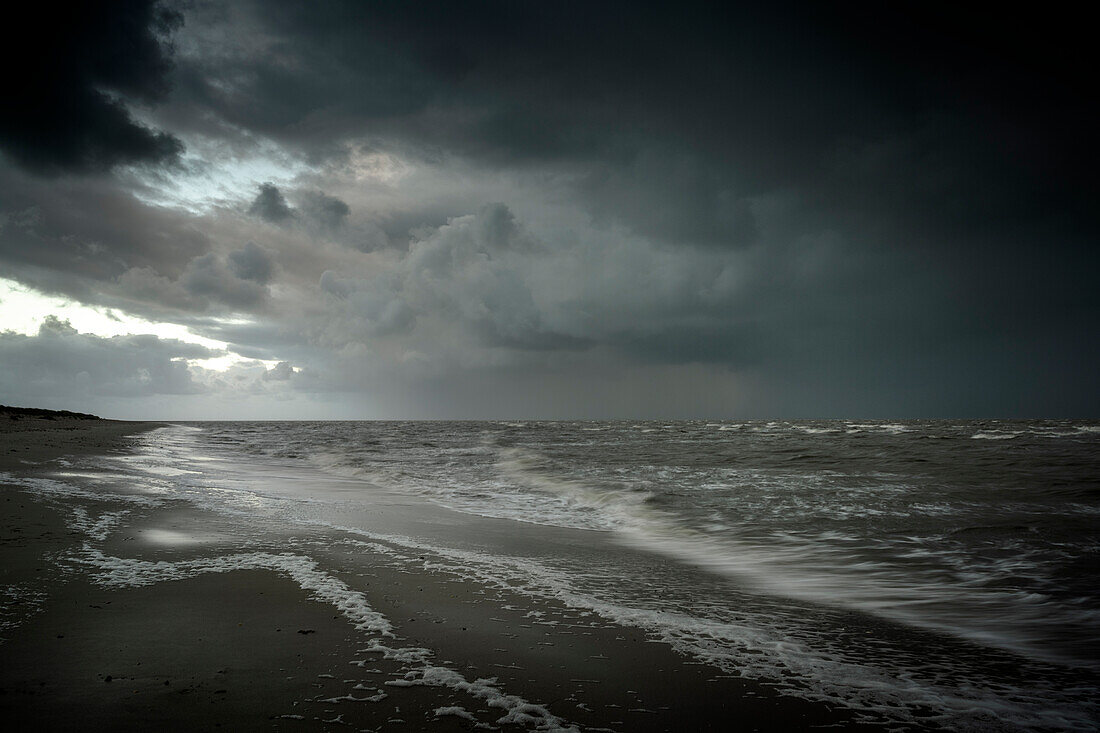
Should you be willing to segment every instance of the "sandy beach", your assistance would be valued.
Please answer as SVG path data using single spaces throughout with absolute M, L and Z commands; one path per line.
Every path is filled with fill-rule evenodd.
M 294 552 L 308 527 L 277 538 L 237 537 L 232 519 L 180 501 L 144 502 L 116 490 L 97 496 L 41 482 L 64 472 L 72 456 L 123 455 L 130 441 L 158 424 L 103 421 L 22 419 L 3 421 L 1 468 L 3 472 L 0 583 L 5 592 L 0 634 L 5 663 L 0 671 L 0 712 L 23 730 L 97 730 L 143 728 L 170 730 L 468 730 L 480 725 L 507 729 L 716 730 L 791 730 L 840 724 L 870 729 L 842 711 L 784 696 L 758 682 L 732 678 L 709 666 L 684 657 L 638 630 L 550 601 L 540 602 L 441 573 L 412 573 L 385 551 L 331 529 L 325 542 L 334 550 L 321 571 L 315 560 Z

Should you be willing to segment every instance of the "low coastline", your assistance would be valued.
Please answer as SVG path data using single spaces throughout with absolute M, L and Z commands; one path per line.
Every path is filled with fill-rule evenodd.
M 31 415 L 7 414 L 0 407 L 0 471 L 15 472 L 32 471 L 60 457 L 70 455 L 95 455 L 110 451 L 124 450 L 135 435 L 160 427 L 164 423 L 98 419 L 90 416 L 69 417 L 62 413 L 48 417 Z
M 35 493 L 19 477 L 41 477 L 64 469 L 59 457 L 123 452 L 138 433 L 159 427 L 156 423 L 23 419 L 4 426 L 2 470 L 15 479 L 3 482 L 2 585 L 8 592 L 0 636 L 7 663 L 0 675 L 0 712 L 26 730 L 79 727 L 91 731 L 151 725 L 163 730 L 226 729 L 255 730 L 468 730 L 478 723 L 505 729 L 718 730 L 800 730 L 829 725 L 878 731 L 886 726 L 858 722 L 851 713 L 784 696 L 760 682 L 733 678 L 648 639 L 643 632 L 567 608 L 427 571 L 415 573 L 369 554 L 369 546 L 337 530 L 323 530 L 332 546 L 354 545 L 356 565 L 329 558 L 329 573 L 312 582 L 312 559 L 286 556 L 297 547 L 294 536 L 191 544 L 156 543 L 148 538 L 203 529 L 222 538 L 234 536 L 233 521 L 178 500 L 157 505 L 124 505 L 112 498 Z M 112 586 L 103 580 L 120 568 L 146 572 L 161 566 L 194 569 L 153 583 Z M 390 637 L 355 626 L 347 607 L 349 597 L 388 620 Z M 424 650 L 432 674 L 452 676 L 450 684 L 433 684 L 427 671 L 409 672 L 411 650 Z M 349 589 L 338 603 L 324 590 L 334 586 Z M 226 558 L 250 558 L 231 567 L 219 565 Z M 86 557 L 107 558 L 99 566 L 83 564 Z

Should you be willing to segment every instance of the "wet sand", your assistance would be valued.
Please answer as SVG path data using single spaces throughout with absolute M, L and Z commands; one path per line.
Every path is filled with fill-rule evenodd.
M 0 426 L 0 469 L 16 477 L 0 484 L 0 592 L 5 593 L 0 611 L 0 714 L 23 730 L 104 730 L 143 728 L 166 730 L 472 730 L 477 724 L 504 729 L 598 729 L 624 731 L 736 730 L 802 730 L 825 726 L 879 730 L 881 726 L 857 723 L 848 713 L 781 695 L 764 683 L 734 678 L 680 655 L 636 629 L 617 625 L 592 614 L 425 570 L 418 572 L 342 532 L 303 527 L 301 534 L 327 532 L 330 552 L 314 570 L 293 534 L 264 538 L 238 536 L 232 519 L 177 500 L 149 506 L 119 503 L 116 498 L 43 492 L 19 485 L 19 476 L 47 476 L 61 468 L 58 456 L 124 451 L 132 436 L 157 425 L 98 421 L 23 419 Z M 393 635 L 355 626 L 365 609 L 385 615 Z M 125 570 L 143 581 L 111 584 L 112 573 Z M 200 536 L 208 539 L 172 543 L 164 538 Z

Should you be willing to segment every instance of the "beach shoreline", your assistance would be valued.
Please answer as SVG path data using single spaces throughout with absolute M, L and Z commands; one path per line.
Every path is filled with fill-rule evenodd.
M 827 725 L 878 731 L 884 725 L 859 722 L 852 712 L 782 695 L 766 683 L 736 678 L 680 654 L 643 632 L 549 600 L 541 601 L 392 561 L 386 548 L 337 529 L 301 528 L 335 549 L 324 563 L 304 554 L 295 535 L 237 540 L 232 519 L 180 501 L 155 503 L 108 492 L 100 496 L 34 488 L 66 471 L 62 456 L 122 454 L 138 435 L 160 424 L 64 420 L 19 420 L 3 427 L 2 586 L 7 594 L 0 639 L 7 663 L 0 675 L 0 713 L 26 730 L 101 730 L 147 726 L 170 730 L 468 730 L 479 724 L 506 729 L 701 730 L 803 730 Z M 218 541 L 166 541 L 165 537 L 195 537 L 199 528 Z

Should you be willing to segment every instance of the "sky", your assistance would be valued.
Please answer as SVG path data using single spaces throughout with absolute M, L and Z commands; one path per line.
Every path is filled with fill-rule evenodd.
M 440 2 L 127 0 L 83 3 L 62 13 L 42 2 L 30 10 L 17 31 L 35 47 L 3 44 L 7 104 L 0 118 L 0 402 L 142 419 L 437 419 L 1098 417 L 1098 266 L 1095 47 L 1087 23 L 1059 4 L 990 12 L 944 3 Z

